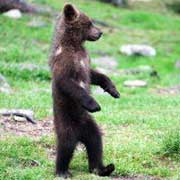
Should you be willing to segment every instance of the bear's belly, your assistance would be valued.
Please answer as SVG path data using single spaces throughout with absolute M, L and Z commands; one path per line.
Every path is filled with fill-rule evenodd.
M 87 68 L 83 67 L 79 67 L 81 68 L 78 68 L 75 74 L 74 78 L 78 85 L 87 91 L 90 92 L 90 75 L 89 68 L 85 67 Z

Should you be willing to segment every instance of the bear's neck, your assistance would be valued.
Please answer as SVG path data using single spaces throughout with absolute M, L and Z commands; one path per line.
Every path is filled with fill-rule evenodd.
M 76 40 L 72 39 L 68 39 L 68 40 L 67 42 L 67 38 L 66 40 L 62 40 L 60 44 L 61 44 L 61 47 L 67 48 L 75 50 L 79 50 L 84 49 L 83 47 L 83 43 L 81 42 L 77 42 Z
M 75 50 L 79 50 L 84 48 L 83 47 L 84 42 L 81 37 L 80 38 L 78 31 L 77 33 L 73 32 L 74 33 L 69 32 L 65 32 L 61 37 L 60 39 L 60 43 L 62 47 L 66 48 L 70 48 Z

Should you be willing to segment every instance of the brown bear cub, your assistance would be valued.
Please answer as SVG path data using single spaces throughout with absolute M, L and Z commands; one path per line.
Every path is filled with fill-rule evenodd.
M 115 168 L 113 164 L 106 166 L 103 165 L 102 154 L 102 144 L 101 133 L 97 125 L 88 112 L 93 112 L 100 111 L 100 106 L 90 94 L 90 84 L 98 85 L 115 98 L 119 98 L 119 94 L 115 87 L 109 78 L 102 74 L 90 68 L 90 59 L 88 54 L 83 45 L 86 40 L 91 41 L 96 41 L 101 37 L 102 33 L 98 28 L 94 26 L 91 19 L 79 11 L 71 4 L 66 4 L 61 15 L 57 21 L 49 64 L 50 62 L 52 73 L 52 87 L 53 101 L 54 121 L 57 138 L 56 174 L 61 177 L 68 178 L 70 175 L 68 168 L 71 159 L 73 155 L 73 152 L 78 142 L 80 142 L 84 144 L 87 150 L 89 166 L 89 172 L 95 172 L 101 176 L 108 176 L 113 172 Z

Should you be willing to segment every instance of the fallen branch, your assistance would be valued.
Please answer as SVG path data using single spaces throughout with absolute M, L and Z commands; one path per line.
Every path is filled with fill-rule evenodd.
M 10 116 L 14 116 L 23 117 L 29 122 L 33 124 L 37 124 L 36 123 L 34 120 L 33 116 L 33 112 L 29 110 L 15 110 L 17 109 L 10 110 L 6 109 L 2 109 L 1 111 L 0 109 L 0 115 L 3 116 L 9 117 Z

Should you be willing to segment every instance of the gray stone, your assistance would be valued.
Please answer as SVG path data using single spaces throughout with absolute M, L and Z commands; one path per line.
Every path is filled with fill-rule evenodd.
M 113 5 L 120 6 L 126 6 L 128 4 L 128 0 L 100 0 L 100 1 L 108 3 L 112 3 Z
M 134 45 L 129 44 L 127 45 L 123 45 L 120 49 L 120 51 L 123 55 L 124 54 L 128 56 L 136 55 L 147 56 L 155 56 L 156 54 L 156 50 L 152 47 L 147 45 L 135 44 Z
M 37 70 L 47 70 L 48 72 L 49 68 L 48 66 L 42 66 L 34 64 L 22 63 L 21 65 L 20 63 L 20 68 L 24 70 L 25 69 L 30 71 Z
M 111 69 L 112 70 L 117 69 L 118 65 L 117 60 L 114 58 L 109 56 L 105 56 L 103 57 L 95 58 L 91 60 L 93 64 L 97 65 L 99 69 L 100 66 L 100 68 L 109 69 L 107 70 Z
M 127 0 L 112 0 L 112 4 L 113 4 L 117 6 L 123 6 L 127 5 Z
M 111 75 L 115 75 L 115 76 L 119 75 L 118 67 L 118 63 L 117 63 L 116 59 L 112 58 L 114 57 L 107 56 L 103 56 L 105 57 L 101 57 L 92 59 L 92 64 L 96 65 L 98 67 L 95 69 L 104 74 Z
M 128 0 L 131 2 L 129 3 L 140 2 L 151 2 L 153 0 Z
M 141 65 L 137 67 L 138 70 L 142 72 L 149 72 L 153 70 L 154 69 L 150 66 L 146 65 Z
M 22 14 L 20 10 L 16 9 L 13 9 L 8 11 L 4 13 L 3 14 L 3 15 L 13 19 L 18 19 L 22 17 Z
M 120 74 L 121 73 L 117 70 L 108 69 L 100 68 L 96 68 L 97 71 L 104 74 L 111 76 L 119 76 Z
M 46 23 L 40 20 L 34 19 L 28 23 L 27 26 L 34 28 L 40 28 L 45 27 L 48 25 Z
M 14 121 L 20 122 L 24 122 L 27 121 L 25 117 L 13 116 Z
M 0 92 L 6 93 L 10 93 L 11 91 L 10 85 L 8 83 L 5 77 L 0 74 Z
M 105 93 L 103 89 L 99 87 L 96 87 L 93 91 L 94 94 L 99 95 L 104 95 Z
M 97 71 L 104 74 L 108 74 L 112 72 L 107 70 L 108 69 L 100 68 L 96 68 Z
M 122 70 L 121 74 L 127 74 L 125 75 L 133 74 L 146 73 L 150 73 L 154 70 L 153 69 L 151 66 L 145 65 L 140 65 L 142 66 L 138 66 L 134 68 L 131 68 Z
M 180 60 L 177 60 L 175 64 L 175 66 L 178 70 L 180 67 Z
M 177 86 L 163 88 L 159 88 L 157 91 L 157 93 L 167 95 L 168 94 L 175 95 L 179 95 L 180 93 L 180 85 L 175 85 Z
M 124 86 L 129 87 L 133 87 L 131 88 L 136 87 L 143 87 L 147 86 L 147 82 L 142 80 L 126 80 L 128 81 L 124 81 Z

